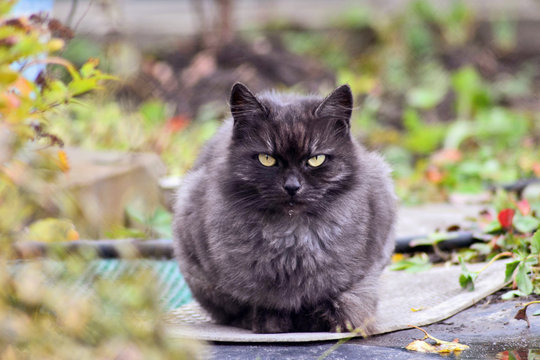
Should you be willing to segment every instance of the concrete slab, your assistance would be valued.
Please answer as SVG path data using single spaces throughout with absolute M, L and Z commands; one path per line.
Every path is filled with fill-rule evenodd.
M 437 230 L 445 230 L 450 226 L 458 224 L 461 228 L 474 225 L 468 218 L 478 216 L 479 212 L 486 206 L 471 204 L 458 204 L 441 203 L 439 204 L 428 204 L 411 207 L 404 206 L 399 209 L 396 233 L 398 237 L 412 236 L 429 234 Z
M 161 192 L 158 185 L 158 179 L 166 173 L 166 168 L 157 154 L 149 153 L 129 153 L 114 151 L 92 151 L 79 148 L 69 147 L 64 149 L 69 160 L 70 170 L 59 177 L 59 188 L 68 192 L 72 209 L 67 211 L 77 212 L 78 216 L 71 216 L 82 238 L 104 238 L 105 232 L 115 226 L 124 224 L 126 205 L 137 203 L 142 209 L 153 210 L 161 203 Z

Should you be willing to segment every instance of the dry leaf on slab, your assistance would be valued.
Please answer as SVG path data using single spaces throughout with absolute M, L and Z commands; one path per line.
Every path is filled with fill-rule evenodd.
M 527 327 L 530 328 L 530 322 L 527 315 L 526 311 L 528 307 L 529 306 L 533 304 L 540 304 L 540 301 L 532 301 L 522 305 L 524 306 L 520 309 L 519 309 L 514 318 L 518 320 L 523 320 L 527 322 Z
M 425 330 L 413 325 L 408 325 L 422 331 L 426 335 L 421 339 L 415 340 L 406 346 L 407 350 L 426 353 L 433 353 L 444 354 L 459 353 L 464 350 L 469 349 L 469 346 L 462 344 L 458 343 L 457 340 L 450 342 L 441 340 L 434 337 L 428 334 Z M 433 344 L 429 343 L 424 340 L 430 339 L 436 343 Z

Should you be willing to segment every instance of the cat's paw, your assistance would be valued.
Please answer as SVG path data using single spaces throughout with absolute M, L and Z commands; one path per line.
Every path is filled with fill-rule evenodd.
M 293 323 L 290 314 L 279 313 L 275 311 L 266 310 L 260 309 L 256 309 L 252 324 L 252 331 L 255 333 L 279 333 L 288 332 L 292 331 L 293 327 Z
M 341 333 L 344 332 L 351 332 L 356 333 L 362 336 L 367 336 L 373 333 L 375 329 L 374 322 L 373 312 L 368 311 L 360 306 L 358 306 L 351 308 L 338 301 L 334 301 L 327 303 L 325 309 L 319 309 L 319 314 L 324 321 L 328 324 L 328 331 Z
M 375 331 L 375 327 L 373 322 L 370 318 L 360 321 L 357 317 L 353 320 L 346 318 L 342 318 L 338 317 L 329 321 L 330 323 L 330 331 L 339 333 L 348 332 L 355 333 L 364 337 L 368 336 Z

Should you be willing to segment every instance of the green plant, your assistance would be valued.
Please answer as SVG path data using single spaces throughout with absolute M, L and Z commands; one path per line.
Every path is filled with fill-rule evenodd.
M 89 281 L 82 280 L 90 261 L 96 255 L 91 253 L 75 256 L 57 251 L 53 260 L 14 261 L 14 243 L 29 240 L 55 241 L 76 239 L 77 235 L 70 219 L 45 218 L 45 210 L 61 206 L 62 197 L 52 191 L 58 173 L 70 171 L 70 165 L 62 149 L 63 139 L 51 131 L 51 125 L 60 120 L 58 115 L 75 105 L 82 106 L 79 97 L 99 87 L 100 83 L 110 77 L 96 69 L 97 61 L 88 60 L 78 69 L 65 59 L 50 55 L 64 46 L 63 40 L 51 37 L 49 20 L 38 16 L 7 19 L 13 1 L 0 2 L 0 277 L 0 359 L 58 359 L 135 358 L 155 359 L 168 358 L 194 358 L 197 346 L 185 342 L 169 340 L 165 334 L 161 320 L 162 310 L 158 299 L 152 296 L 155 279 L 149 272 L 139 272 L 112 280 L 100 278 Z M 71 78 L 65 82 L 51 76 L 45 70 L 37 79 L 25 77 L 26 71 L 36 64 L 64 66 Z
M 534 199 L 532 203 L 525 199 L 518 201 L 508 194 L 500 192 L 494 201 L 497 213 L 496 219 L 492 219 L 490 215 L 486 215 L 484 230 L 492 234 L 483 254 L 478 247 L 470 249 L 477 253 L 477 258 L 495 260 L 504 256 L 509 256 L 513 259 L 506 264 L 505 280 L 510 283 L 513 289 L 505 294 L 502 298 L 508 298 L 516 296 L 524 296 L 532 294 L 540 295 L 540 233 L 538 229 L 540 225 L 540 215 L 539 211 L 540 199 Z M 474 281 L 479 273 L 472 273 L 468 271 L 462 259 L 460 259 L 463 271 L 460 278 L 460 284 L 467 288 L 474 288 Z

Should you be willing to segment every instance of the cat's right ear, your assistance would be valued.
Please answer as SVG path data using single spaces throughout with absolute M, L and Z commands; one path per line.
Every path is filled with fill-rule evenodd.
M 246 86 L 241 83 L 237 82 L 232 87 L 230 98 L 230 108 L 235 124 L 247 118 L 250 118 L 254 116 L 265 116 L 269 113 L 267 109 Z
M 350 119 L 353 107 L 353 96 L 349 85 L 342 85 L 336 89 L 321 102 L 314 112 L 314 115 L 318 117 L 334 120 L 333 122 L 338 132 L 345 134 L 349 134 L 350 124 Z

